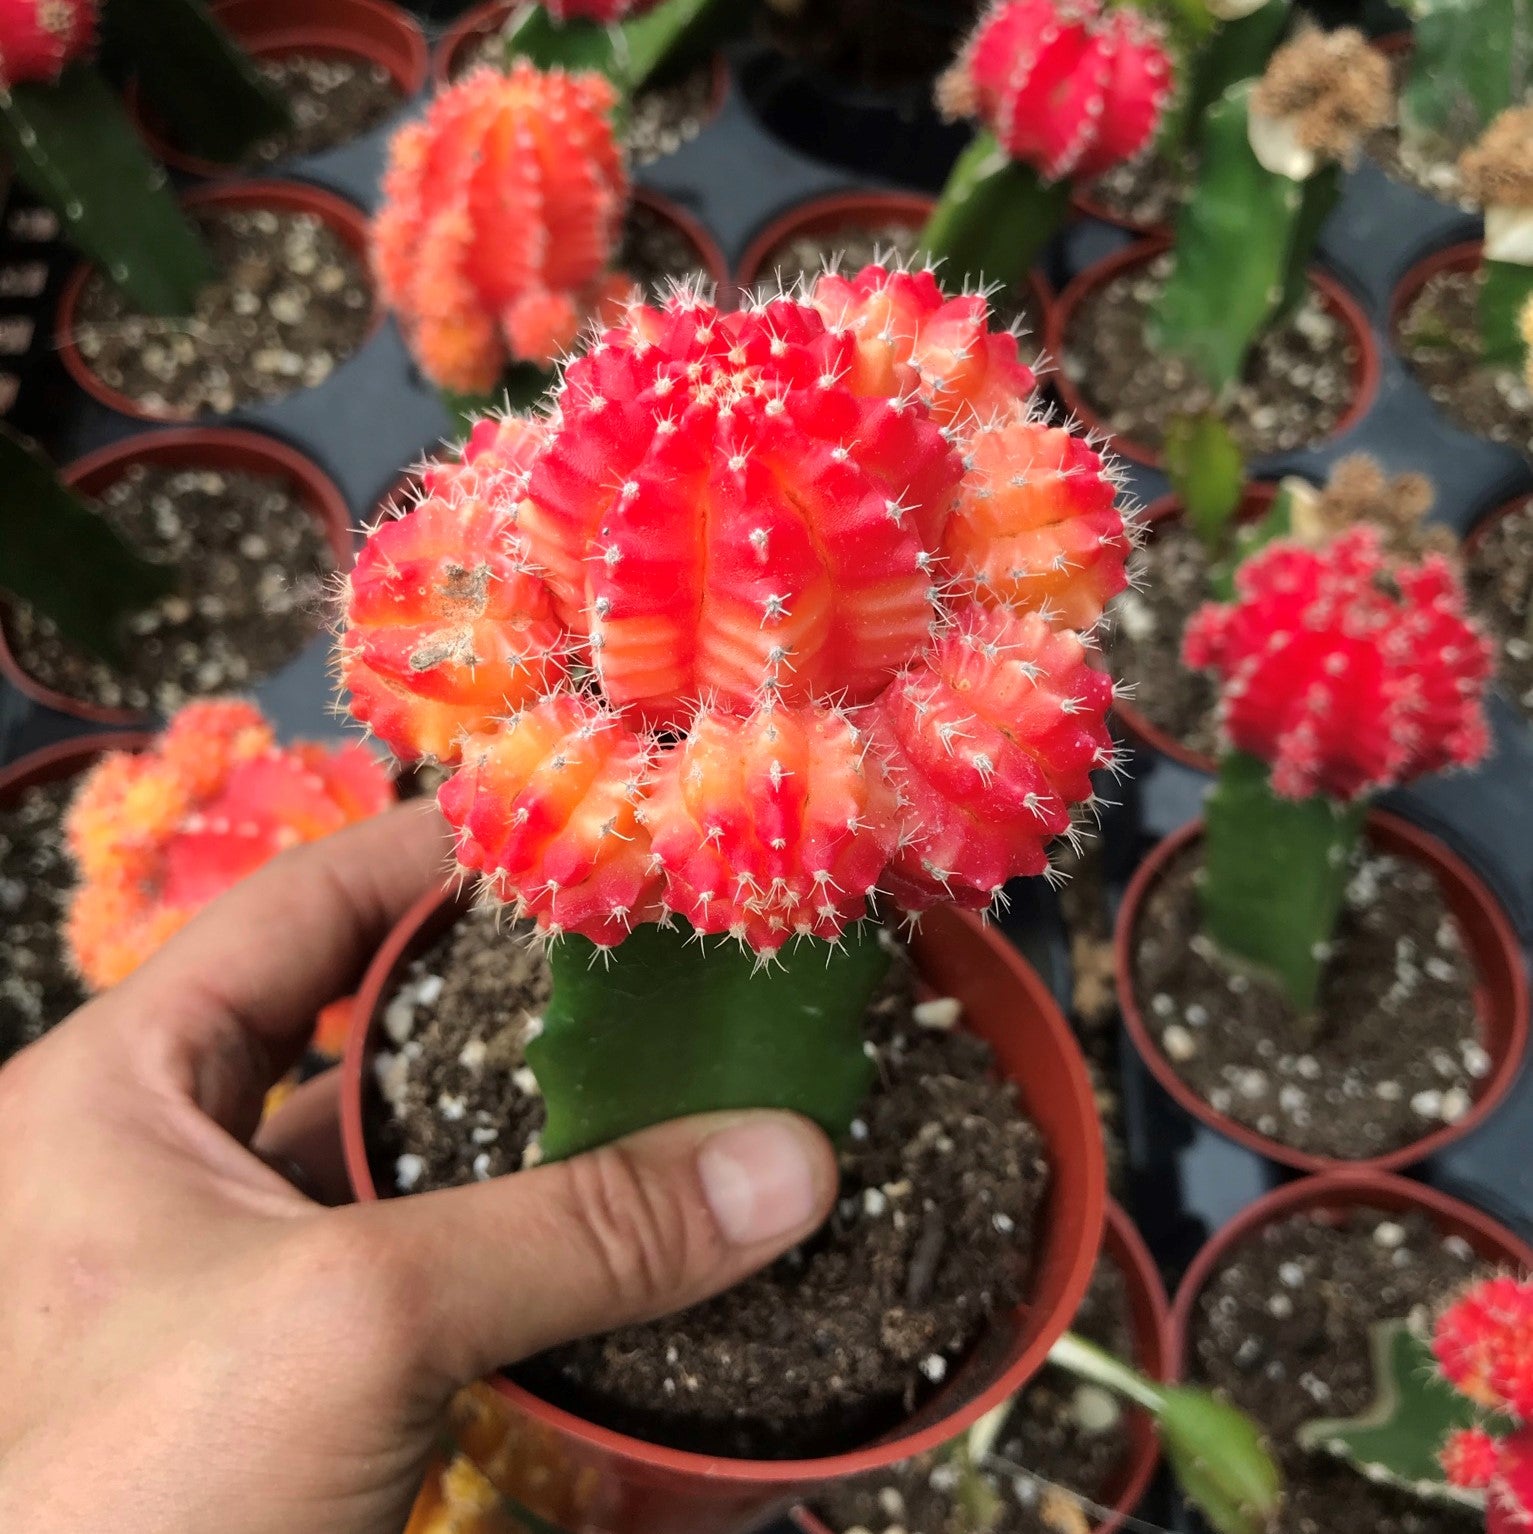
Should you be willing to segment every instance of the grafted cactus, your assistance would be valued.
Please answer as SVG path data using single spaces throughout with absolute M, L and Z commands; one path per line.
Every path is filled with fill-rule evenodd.
M 1065 214 L 1071 181 L 1090 179 L 1150 148 L 1173 88 L 1172 65 L 1160 29 L 1132 8 L 1109 8 L 1095 0 L 994 0 L 938 86 L 938 103 L 946 118 L 977 120 L 982 130 L 960 160 L 922 237 L 927 255 L 947 261 L 949 284 L 985 281 L 1014 285 L 1026 272 Z
M 480 68 L 437 97 L 424 119 L 402 128 L 391 143 L 383 204 L 372 225 L 373 260 L 380 286 L 424 372 L 442 388 L 470 395 L 488 394 L 513 362 L 546 370 L 572 343 L 588 317 L 612 318 L 633 291 L 629 280 L 608 270 L 621 234 L 628 196 L 628 176 L 610 118 L 617 94 L 600 75 L 541 72 L 522 61 L 507 74 Z
M 1213 671 L 1221 687 L 1220 719 L 1229 750 L 1208 807 L 1203 900 L 1206 929 L 1226 954 L 1275 975 L 1301 1015 L 1316 1002 L 1326 949 L 1340 913 L 1352 853 L 1370 796 L 1424 775 L 1477 762 L 1489 746 L 1483 703 L 1492 667 L 1492 646 L 1464 616 L 1465 598 L 1457 572 L 1440 554 L 1410 565 L 1386 560 L 1376 530 L 1359 527 L 1317 550 L 1279 541 L 1238 569 L 1234 602 L 1203 607 L 1188 626 L 1184 651 L 1188 665 Z
M 1389 63 L 1352 28 L 1327 34 L 1311 28 L 1274 54 L 1261 80 L 1234 85 L 1210 108 L 1204 122 L 1197 183 L 1177 222 L 1175 268 L 1153 314 L 1153 334 L 1158 348 L 1184 357 L 1215 391 L 1226 391 L 1240 379 L 1250 350 L 1266 331 L 1291 313 L 1305 294 L 1308 266 L 1323 223 L 1339 193 L 1339 168 L 1354 159 L 1367 135 L 1387 121 L 1391 109 Z
M 0 78 L 8 87 L 32 81 L 55 83 L 68 64 L 88 51 L 94 38 L 97 20 L 96 0 L 5 0 L 0 6 Z
M 150 749 L 140 753 L 110 753 L 85 777 L 68 813 L 65 835 L 80 876 L 65 932 L 74 963 L 87 983 L 100 989 L 123 980 L 205 905 L 281 851 L 318 838 L 385 809 L 394 798 L 389 776 L 359 746 L 333 750 L 317 745 L 279 746 L 261 713 L 249 704 L 218 701 L 192 704 L 182 710 Z
M 1533 301 L 1533 107 L 1519 107 L 1503 113 L 1459 162 L 1466 193 L 1485 210 L 1484 264 L 1479 302 L 1483 353 L 1487 361 L 1519 365 L 1524 359 L 1526 347 L 1522 332 L 1522 315 Z
M 428 475 L 428 499 L 373 533 L 350 584 L 340 658 L 354 713 L 400 750 L 457 764 L 439 799 L 458 836 L 459 859 L 493 897 L 566 940 L 555 948 L 556 993 L 533 1053 L 551 1116 L 545 1150 L 553 1154 L 690 1107 L 786 1103 L 843 1128 L 867 1080 L 858 1019 L 885 961 L 860 926 L 879 891 L 915 911 L 943 900 L 984 908 L 1009 878 L 1047 869 L 1047 844 L 1093 796 L 1091 772 L 1115 763 L 1104 719 L 1112 690 L 1068 618 L 1095 618 L 1127 544 L 1107 465 L 1030 420 L 1015 340 L 990 328 L 983 300 L 944 301 L 930 276 L 874 270 L 729 314 L 684 293 L 659 308 L 635 306 L 568 368 L 548 416 L 521 428 L 501 422 L 471 439 L 467 463 Z M 998 519 L 968 518 L 953 557 L 945 540 L 955 511 L 999 482 L 1009 503 Z M 603 969 L 583 978 L 595 944 L 626 1004 L 604 1024 Z M 657 1053 L 638 1016 L 686 1044 Z

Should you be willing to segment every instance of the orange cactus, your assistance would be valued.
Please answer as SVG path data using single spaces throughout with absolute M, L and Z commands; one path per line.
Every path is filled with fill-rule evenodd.
M 88 984 L 101 989 L 125 978 L 206 904 L 278 853 L 384 810 L 394 797 L 389 778 L 362 748 L 278 747 L 262 715 L 252 705 L 217 701 L 188 705 L 151 748 L 139 754 L 109 753 L 84 780 L 67 817 L 65 836 L 81 877 L 66 924 L 66 937 L 75 965 Z
M 571 345 L 588 316 L 611 320 L 631 295 L 632 284 L 608 271 L 620 234 L 629 191 L 623 155 L 610 120 L 617 98 L 611 83 L 595 73 L 539 72 L 523 60 L 508 72 L 479 69 L 439 95 L 424 118 L 400 130 L 391 146 L 383 204 L 373 223 L 373 262 L 380 287 L 423 370 L 442 387 L 476 394 L 493 389 L 509 361 L 548 366 Z

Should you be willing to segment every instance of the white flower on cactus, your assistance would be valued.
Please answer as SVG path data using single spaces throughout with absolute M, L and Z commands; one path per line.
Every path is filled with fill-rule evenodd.
M 1518 265 L 1533 266 L 1533 208 L 1505 205 L 1494 205 L 1486 209 L 1484 253 L 1486 259 Z
M 1249 115 L 1248 135 L 1251 147 L 1260 164 L 1271 173 L 1284 176 L 1296 182 L 1305 181 L 1316 173 L 1320 163 L 1317 152 L 1301 143 L 1298 131 L 1298 119 L 1294 116 L 1271 117 L 1252 110 Z

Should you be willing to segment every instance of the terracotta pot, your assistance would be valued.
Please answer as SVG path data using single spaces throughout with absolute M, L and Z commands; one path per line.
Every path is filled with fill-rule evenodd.
M 1069 412 L 1087 428 L 1103 432 L 1113 452 L 1136 463 L 1159 470 L 1163 464 L 1160 450 L 1112 431 L 1101 414 L 1087 399 L 1062 366 L 1072 326 L 1085 299 L 1126 271 L 1145 265 L 1173 246 L 1169 236 L 1157 236 L 1129 247 L 1080 272 L 1068 285 L 1050 309 L 1047 350 L 1059 366 L 1053 380 Z M 1370 410 L 1380 386 L 1382 366 L 1378 348 L 1363 310 L 1338 280 L 1318 267 L 1310 267 L 1309 278 L 1328 310 L 1351 334 L 1358 353 L 1354 374 L 1353 398 L 1326 440 L 1338 439 L 1357 425 Z
M 1213 1276 L 1226 1266 L 1236 1250 L 1264 1227 L 1298 1214 L 1308 1214 L 1323 1221 L 1360 1207 L 1390 1213 L 1418 1211 L 1426 1215 L 1444 1236 L 1457 1235 L 1490 1264 L 1533 1273 L 1533 1248 L 1478 1209 L 1423 1184 L 1371 1168 L 1357 1168 L 1297 1179 L 1262 1196 L 1211 1237 L 1190 1265 L 1175 1295 L 1170 1326 L 1172 1361 L 1179 1378 L 1188 1375 L 1190 1334 L 1196 1300 Z
M 1116 1263 L 1126 1280 L 1134 1343 L 1134 1363 L 1146 1376 L 1163 1382 L 1172 1379 L 1168 1300 L 1156 1264 L 1128 1214 L 1114 1201 L 1108 1200 L 1103 1256 Z M 1141 1500 L 1152 1480 L 1160 1455 L 1159 1439 L 1150 1418 L 1137 1410 L 1130 1416 L 1130 1443 L 1124 1460 L 1104 1489 L 1099 1503 L 1108 1511 L 1092 1528 L 1092 1534 L 1116 1534 Z M 790 1515 L 800 1534 L 846 1534 L 827 1525 L 809 1508 L 800 1504 Z
M 793 206 L 766 224 L 750 243 L 740 261 L 735 284 L 742 293 L 750 292 L 758 281 L 772 276 L 768 266 L 771 256 L 785 243 L 800 236 L 821 234 L 846 227 L 891 225 L 912 229 L 924 229 L 936 205 L 934 198 L 919 193 L 859 191 L 828 194 Z M 1027 275 L 1028 294 L 1040 329 L 1035 339 L 1041 343 L 1054 302 L 1053 293 L 1043 275 L 1035 269 Z
M 1024 1384 L 1040 1368 L 1084 1296 L 1103 1231 L 1105 1172 L 1099 1126 L 1082 1057 L 1059 1010 L 1039 978 L 1003 938 L 968 914 L 940 910 L 928 913 L 913 945 L 919 966 L 930 987 L 964 1000 L 966 1022 L 991 1045 L 1050 1149 L 1053 1180 L 1040 1224 L 1041 1242 L 1030 1299 L 992 1327 L 945 1389 L 894 1434 L 853 1452 L 799 1461 L 748 1461 L 661 1447 L 596 1425 L 545 1402 L 504 1375 L 492 1381 L 504 1411 L 502 1440 L 494 1459 L 511 1470 L 498 1476 L 503 1488 L 538 1515 L 575 1534 L 737 1534 L 821 1481 L 876 1469 L 948 1441 Z M 384 1005 L 408 962 L 449 928 L 468 907 L 468 899 L 443 892 L 426 897 L 396 928 L 365 977 L 342 1070 L 342 1130 L 349 1173 L 358 1199 L 377 1199 L 364 1138 L 364 1100 L 372 1088 L 372 1056 Z
M 279 212 L 308 213 L 319 217 L 366 266 L 368 255 L 368 221 L 365 213 L 332 193 L 303 183 L 279 180 L 254 180 L 231 185 L 201 188 L 182 199 L 181 207 L 189 212 L 207 208 L 268 208 Z M 56 329 L 56 347 L 68 374 L 81 389 L 111 410 L 141 420 L 182 422 L 188 418 L 147 408 L 130 396 L 106 384 L 87 363 L 75 340 L 77 310 L 83 290 L 95 267 L 85 261 L 77 266 L 67 281 L 60 300 Z M 369 335 L 382 323 L 383 311 L 374 294 L 373 313 Z
M 62 471 L 62 483 L 88 497 L 99 495 L 134 463 L 247 471 L 281 477 L 289 483 L 322 528 L 340 570 L 348 569 L 353 559 L 348 506 L 338 487 L 312 461 L 277 439 L 241 429 L 192 427 L 137 434 L 79 459 Z M 102 707 L 55 691 L 25 672 L 12 649 L 6 629 L 5 608 L 0 603 L 0 673 L 28 698 L 52 710 L 100 724 L 126 725 L 146 722 L 150 715 L 139 711 Z
M 1397 285 L 1391 299 L 1389 314 L 1389 330 L 1392 338 L 1397 338 L 1407 312 L 1429 282 L 1438 275 L 1477 272 L 1483 264 L 1483 241 L 1472 240 L 1449 245 L 1425 257 L 1408 270 Z
M 1364 835 L 1376 850 L 1405 857 L 1432 870 L 1478 975 L 1475 996 L 1481 1042 L 1491 1057 L 1491 1071 L 1478 1085 L 1477 1099 L 1464 1117 L 1398 1149 L 1348 1162 L 1295 1149 L 1248 1128 L 1214 1108 L 1181 1078 L 1148 1025 L 1138 1001 L 1133 974 L 1138 925 L 1148 893 L 1170 863 L 1203 835 L 1203 821 L 1192 822 L 1158 844 L 1134 875 L 1120 908 L 1115 931 L 1117 988 L 1124 1020 L 1137 1052 L 1164 1089 L 1185 1112 L 1266 1159 L 1309 1173 L 1345 1168 L 1396 1169 L 1419 1162 L 1465 1137 L 1489 1116 L 1512 1086 L 1527 1046 L 1530 995 L 1519 946 L 1507 918 L 1482 880 L 1440 841 L 1396 815 L 1374 809 L 1368 816 Z
M 1127 734 L 1140 745 L 1196 771 L 1212 774 L 1218 769 L 1214 758 L 1191 748 L 1156 724 L 1129 699 L 1114 700 L 1113 713 Z M 1243 525 L 1261 520 L 1271 508 L 1277 494 L 1277 485 L 1273 483 L 1253 483 L 1247 486 L 1234 517 L 1235 525 Z M 1137 519 L 1145 533 L 1146 542 L 1151 541 L 1165 528 L 1181 519 L 1184 510 L 1176 496 L 1168 495 L 1152 503 Z
M 418 22 L 400 7 L 382 0 L 223 0 L 212 7 L 213 14 L 245 52 L 258 59 L 297 52 L 358 57 L 386 69 L 405 98 L 416 96 L 426 82 L 428 61 L 427 43 Z M 238 166 L 207 160 L 176 147 L 146 114 L 136 82 L 124 93 L 130 115 L 153 155 L 168 166 L 192 175 L 208 178 L 241 173 Z

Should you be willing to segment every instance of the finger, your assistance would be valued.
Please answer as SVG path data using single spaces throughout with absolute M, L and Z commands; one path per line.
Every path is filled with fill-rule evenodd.
M 288 1176 L 290 1167 L 297 1175 L 290 1178 L 300 1190 L 318 1202 L 332 1206 L 350 1202 L 350 1186 L 345 1167 L 339 1119 L 340 1070 L 332 1068 L 297 1087 L 271 1118 L 261 1125 L 252 1140 L 250 1149 Z
M 419 1332 L 422 1365 L 445 1372 L 450 1384 L 461 1384 L 562 1341 L 683 1309 L 740 1281 L 813 1232 L 829 1213 L 839 1180 L 831 1143 L 811 1122 L 785 1112 L 713 1114 L 659 1126 L 583 1157 L 484 1183 L 370 1206 L 357 1214 L 373 1220 L 388 1258 L 420 1276 L 431 1298 L 430 1316 Z
M 140 1055 L 157 1043 L 167 1044 L 169 1064 L 183 1086 L 207 1113 L 239 1135 L 252 1131 L 262 1095 L 301 1054 L 320 1008 L 350 988 L 394 922 L 420 897 L 442 883 L 450 844 L 445 823 L 433 806 L 416 804 L 391 811 L 279 857 L 214 901 L 148 962 L 93 1008 L 93 1025 L 128 1031 Z

